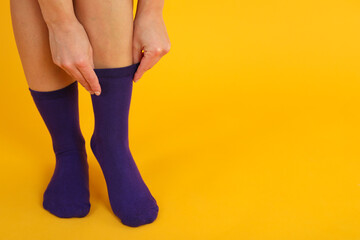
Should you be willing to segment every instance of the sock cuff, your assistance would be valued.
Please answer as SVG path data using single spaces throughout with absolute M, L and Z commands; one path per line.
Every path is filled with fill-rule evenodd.
M 77 81 L 74 81 L 74 82 L 70 84 L 63 88 L 57 90 L 51 91 L 39 91 L 33 90 L 29 88 L 29 90 L 33 98 L 39 100 L 48 99 L 52 99 L 64 97 L 70 95 L 74 95 L 72 94 L 77 93 L 78 88 L 78 84 Z
M 135 73 L 137 69 L 140 64 L 140 62 L 123 67 L 111 68 L 95 68 L 94 70 L 98 77 L 110 77 L 108 78 L 118 77 L 133 76 Z

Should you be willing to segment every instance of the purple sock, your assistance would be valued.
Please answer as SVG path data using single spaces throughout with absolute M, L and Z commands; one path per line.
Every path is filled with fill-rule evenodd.
M 50 212 L 55 215 L 62 218 L 79 217 L 83 217 L 87 215 L 90 209 L 89 196 L 89 187 L 87 155 L 85 149 L 85 142 L 79 126 L 78 99 L 78 94 L 77 81 L 66 87 L 58 90 L 47 92 L 40 92 L 29 89 L 36 105 L 50 133 L 56 158 L 56 163 L 53 175 L 43 195 L 43 207 Z
M 101 167 L 106 181 L 110 203 L 113 211 L 125 225 L 135 227 L 153 222 L 157 217 L 159 208 L 156 201 L 151 194 L 143 180 L 135 163 L 129 148 L 128 135 L 128 118 L 132 92 L 132 80 L 139 64 L 137 63 L 125 67 L 94 69 L 99 79 L 102 91 L 100 96 L 91 95 L 95 118 L 95 126 L 93 135 L 91 139 L 91 148 Z

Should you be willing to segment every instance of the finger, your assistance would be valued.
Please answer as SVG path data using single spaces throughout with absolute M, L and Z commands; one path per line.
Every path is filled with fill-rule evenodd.
M 70 70 L 75 79 L 89 92 L 91 93 L 89 94 L 93 94 L 94 93 L 91 88 L 90 86 L 84 78 L 80 72 L 76 67 L 75 67 Z
M 71 76 L 71 78 L 75 80 L 81 84 L 84 88 L 92 94 L 94 93 L 92 91 L 91 93 L 91 89 L 89 90 L 85 84 L 85 86 L 77 80 L 77 79 L 71 72 L 64 68 L 63 70 L 70 76 Z
M 144 52 L 144 55 L 136 72 L 134 75 L 134 77 L 133 81 L 136 82 L 140 79 L 145 72 L 150 69 L 161 59 L 162 55 L 158 53 L 154 52 Z
M 93 92 L 98 96 L 101 94 L 101 89 L 98 78 L 96 74 L 90 64 L 86 64 L 82 65 L 77 65 L 77 68 L 80 72 L 89 85 Z

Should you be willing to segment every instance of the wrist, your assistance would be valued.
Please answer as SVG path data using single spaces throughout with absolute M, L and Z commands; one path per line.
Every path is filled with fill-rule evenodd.
M 136 18 L 140 16 L 158 17 L 162 17 L 163 7 L 163 1 L 155 0 L 139 0 L 138 3 L 136 13 L 135 19 Z
M 151 21 L 154 20 L 159 20 L 163 19 L 162 11 L 140 11 L 136 13 L 134 21 L 136 22 L 137 20 L 144 19 L 142 20 L 147 19 Z
M 50 32 L 51 31 L 67 31 L 80 23 L 79 22 L 76 18 L 68 18 L 66 19 L 56 20 L 46 21 L 47 26 Z

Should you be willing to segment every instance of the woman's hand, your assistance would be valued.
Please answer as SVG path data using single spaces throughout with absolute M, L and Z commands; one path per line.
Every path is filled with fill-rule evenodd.
M 84 88 L 92 94 L 100 95 L 101 91 L 98 78 L 93 69 L 94 68 L 93 57 L 93 53 L 91 45 L 85 30 L 79 21 L 73 21 L 70 23 L 64 24 L 60 24 L 49 26 L 49 35 L 50 47 L 54 63 L 64 70 L 68 74 L 74 79 L 78 81 Z
M 133 82 L 138 81 L 146 71 L 153 67 L 165 54 L 169 52 L 170 48 L 170 43 L 163 18 L 161 14 L 153 13 L 150 11 L 136 16 L 134 23 L 133 51 L 133 56 L 135 63 L 141 62 L 134 76 Z

